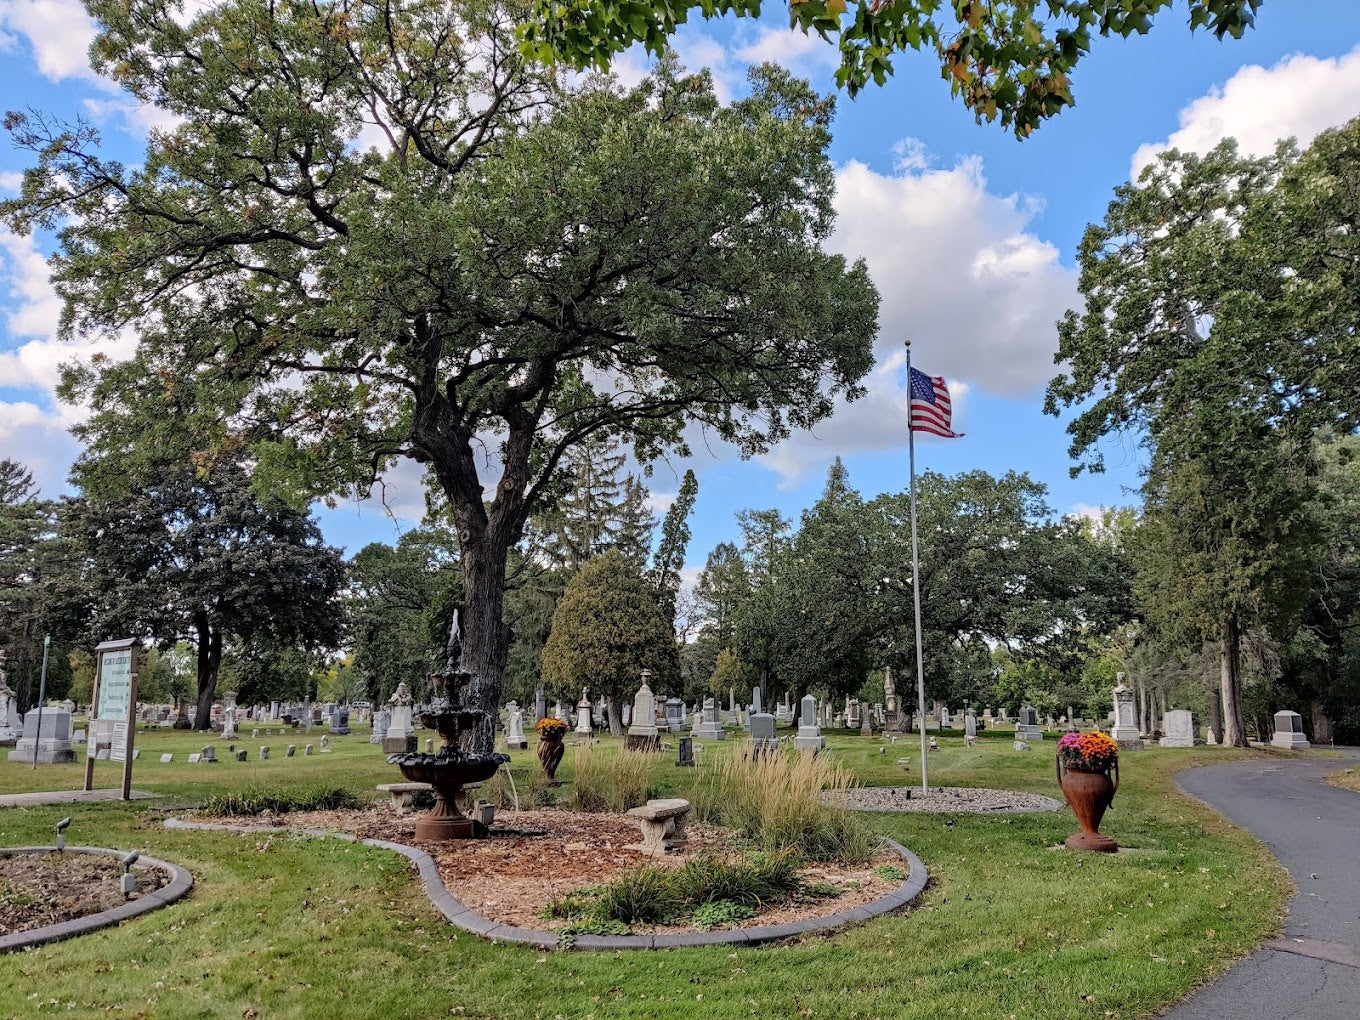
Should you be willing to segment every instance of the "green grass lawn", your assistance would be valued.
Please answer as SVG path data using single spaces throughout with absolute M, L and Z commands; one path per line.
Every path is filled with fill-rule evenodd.
M 0 1017 L 116 1015 L 126 1017 L 686 1017 L 938 1017 L 1126 1018 L 1150 1015 L 1212 977 L 1278 929 L 1289 877 L 1257 842 L 1174 789 L 1171 776 L 1180 768 L 1272 752 L 1152 749 L 1122 756 L 1123 785 L 1101 829 L 1139 853 L 1108 857 L 1049 849 L 1077 828 L 1071 812 L 1003 816 L 870 814 L 871 825 L 915 850 L 931 869 L 932 883 L 917 909 L 840 932 L 778 947 L 605 954 L 541 953 L 461 935 L 438 918 L 402 857 L 333 840 L 164 830 L 164 810 L 244 786 L 340 786 L 369 797 L 375 784 L 401 778 L 363 731 L 331 739 L 333 753 L 301 758 L 304 742 L 320 743 L 320 734 L 248 739 L 248 764 L 188 765 L 184 756 L 211 741 L 225 760 L 226 741 L 166 730 L 139 733 L 134 788 L 164 794 L 164 800 L 0 809 L 0 845 L 50 843 L 55 820 L 71 814 L 70 841 L 146 851 L 190 867 L 198 883 L 188 900 L 125 925 L 32 952 L 0 957 Z M 965 749 L 961 735 L 941 737 L 942 750 L 930 756 L 932 783 L 1027 790 L 1056 796 L 1051 740 L 1027 753 L 1012 751 L 1010 733 L 983 733 L 979 748 Z M 832 734 L 828 747 L 867 785 L 919 783 L 919 765 L 904 773 L 896 758 L 919 756 L 909 736 L 880 756 L 880 739 Z M 0 761 L 0 792 L 80 787 L 84 765 L 38 767 Z M 521 792 L 538 766 L 530 744 L 511 764 Z M 695 773 L 665 765 L 665 792 L 683 794 Z M 95 786 L 117 786 L 121 765 L 98 763 Z M 268 743 L 275 758 L 259 763 L 258 744 Z M 571 781 L 570 750 L 558 777 Z M 282 757 L 288 742 L 298 744 L 298 758 Z M 161 752 L 174 751 L 176 762 L 160 765 Z M 705 753 L 731 753 L 730 741 Z

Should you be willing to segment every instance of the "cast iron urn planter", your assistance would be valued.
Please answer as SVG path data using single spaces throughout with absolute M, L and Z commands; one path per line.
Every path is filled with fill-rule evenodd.
M 1118 763 L 1113 764 L 1113 778 L 1109 771 L 1092 771 L 1065 766 L 1059 757 L 1056 762 L 1059 784 L 1081 827 L 1081 831 L 1068 837 L 1065 842 L 1066 848 L 1111 853 L 1118 851 L 1118 843 L 1097 831 L 1105 812 L 1111 805 L 1118 786 Z

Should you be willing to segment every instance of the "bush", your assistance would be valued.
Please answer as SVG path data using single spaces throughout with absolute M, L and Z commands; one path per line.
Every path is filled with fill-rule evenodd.
M 631 808 L 643 805 L 656 791 L 657 755 L 629 752 L 600 752 L 589 746 L 575 748 L 573 756 L 573 806 L 577 811 L 622 813 Z
M 730 753 L 716 759 L 698 773 L 689 795 L 695 818 L 733 828 L 767 850 L 795 847 L 803 858 L 814 860 L 836 860 L 857 863 L 870 859 L 880 840 L 859 817 L 848 811 L 822 804 L 823 793 L 845 791 L 854 781 L 848 770 L 824 757 L 806 753 L 750 755 Z
M 267 811 L 278 814 L 301 811 L 347 809 L 364 807 L 363 802 L 349 791 L 342 788 L 316 788 L 287 791 L 274 791 L 250 788 L 241 791 L 209 795 L 200 806 L 199 813 L 215 816 L 255 816 Z
M 694 858 L 675 872 L 676 898 L 682 902 L 698 904 L 713 901 L 725 900 L 753 906 L 790 896 L 801 886 L 796 872 L 802 863 L 794 848 L 787 847 L 777 851 L 751 855 L 742 862 L 733 865 L 708 854 Z

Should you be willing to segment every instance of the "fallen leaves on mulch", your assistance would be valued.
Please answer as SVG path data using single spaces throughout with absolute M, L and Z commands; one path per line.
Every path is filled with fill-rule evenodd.
M 443 842 L 416 841 L 413 831 L 420 812 L 399 816 L 389 804 L 378 803 L 367 808 L 202 820 L 232 823 L 324 829 L 418 846 L 434 857 L 445 885 L 465 906 L 499 922 L 532 929 L 550 926 L 540 913 L 549 902 L 579 887 L 605 885 L 645 863 L 677 867 L 706 850 L 734 859 L 733 832 L 698 823 L 689 824 L 686 849 L 659 859 L 646 859 L 625 847 L 641 840 L 640 828 L 625 816 L 546 809 L 498 813 L 489 838 Z M 773 904 L 739 927 L 781 923 L 825 916 L 873 901 L 898 887 L 901 880 L 883 879 L 872 871 L 883 864 L 907 870 L 903 860 L 886 848 L 864 865 L 815 863 L 799 871 L 806 884 L 840 886 L 840 895 L 788 904 Z M 698 930 L 685 926 L 634 926 L 636 932 L 680 932 Z
M 0 935 L 35 929 L 103 911 L 125 902 L 121 889 L 122 867 L 117 858 L 98 855 L 49 852 L 0 857 Z M 134 868 L 136 883 L 131 900 L 169 884 L 170 877 L 158 869 Z

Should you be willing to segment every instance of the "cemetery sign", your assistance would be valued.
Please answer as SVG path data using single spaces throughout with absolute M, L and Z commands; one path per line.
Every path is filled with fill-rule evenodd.
M 108 747 L 110 760 L 124 762 L 123 799 L 128 799 L 130 793 L 132 748 L 134 742 L 138 643 L 135 638 L 102 642 L 95 648 L 96 664 L 94 714 L 90 724 L 90 737 L 87 745 L 86 790 L 92 789 L 93 765 L 100 748 Z

